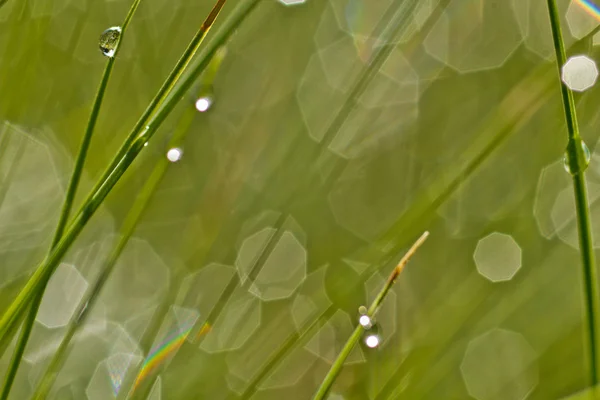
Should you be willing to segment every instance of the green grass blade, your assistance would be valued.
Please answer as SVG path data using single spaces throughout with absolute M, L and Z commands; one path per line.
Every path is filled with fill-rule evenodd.
M 114 67 L 115 57 L 109 57 L 104 70 L 92 107 L 90 115 L 79 149 L 69 182 L 57 225 L 52 241 L 50 251 L 54 248 L 61 238 L 68 221 L 79 184 L 87 155 L 107 87 Z M 35 293 L 21 330 L 17 343 L 6 374 L 0 399 L 4 400 L 8 398 L 10 392 L 37 315 L 49 277 L 47 276 Z M 115 56 L 118 52 L 122 38 L 135 12 L 140 4 L 140 0 L 135 0 L 130 8 L 121 28 L 121 34 L 116 45 Z
M 114 170 L 130 148 L 133 142 L 146 125 L 149 119 L 161 105 L 167 96 L 173 89 L 176 83 L 181 77 L 198 51 L 200 46 L 220 12 L 226 1 L 227 0 L 218 0 L 210 13 L 192 39 L 168 76 L 159 89 L 157 93 L 151 101 L 138 121 L 113 158 L 92 190 L 84 203 L 90 201 L 94 193 L 99 190 L 102 185 L 108 178 L 113 170 Z
M 112 251 L 95 281 L 79 304 L 77 309 L 58 348 L 54 354 L 31 399 L 44 399 L 50 392 L 64 360 L 67 356 L 70 343 L 78 331 L 85 323 L 89 314 L 100 294 L 102 289 L 110 276 L 121 254 L 132 235 L 171 163 L 166 157 L 162 157 L 155 166 L 141 191 L 139 196 L 124 220 L 118 243 Z M 194 109 L 190 109 L 183 117 L 175 133 L 168 144 L 168 148 L 180 147 L 184 140 L 194 116 L 198 112 Z M 212 64 L 220 64 L 224 53 L 220 53 L 213 59 Z M 209 69 L 212 73 L 217 67 Z
M 572 91 L 560 80 L 562 99 L 568 133 L 568 139 L 567 154 L 571 167 L 576 208 L 580 252 L 583 271 L 584 291 L 588 341 L 590 382 L 591 386 L 596 386 L 600 380 L 598 367 L 599 363 L 598 344 L 598 329 L 599 295 L 592 237 L 590 216 L 586 182 L 584 172 L 588 164 L 581 150 L 582 142 L 578 126 L 574 99 Z M 566 62 L 566 53 L 563 40 L 558 9 L 555 0 L 548 0 L 547 2 L 552 31 L 554 47 L 556 55 L 559 80 L 561 75 L 561 68 Z
M 116 183 L 135 159 L 146 143 L 174 108 L 199 75 L 206 67 L 215 53 L 229 38 L 241 23 L 248 17 L 258 4 L 260 0 L 244 0 L 238 4 L 224 24 L 211 41 L 191 64 L 189 73 L 181 77 L 180 81 L 160 105 L 156 113 L 151 117 L 142 133 L 132 132 L 136 139 L 132 143 L 128 150 L 98 189 L 92 193 L 76 215 L 73 221 L 66 230 L 64 235 L 53 251 L 38 267 L 19 294 L 0 319 L 0 342 L 5 339 L 4 335 L 17 320 L 44 278 L 46 276 L 52 273 L 66 252 Z
M 364 327 L 359 324 L 351 335 L 338 356 L 333 363 L 329 371 L 314 396 L 314 400 L 320 400 L 325 399 L 329 391 L 340 372 L 346 359 L 360 339 L 364 331 Z M 412 246 L 391 273 L 383 287 L 374 300 L 368 309 L 367 315 L 372 319 L 376 314 L 380 305 L 404 268 L 408 262 L 427 238 L 429 233 L 425 232 Z

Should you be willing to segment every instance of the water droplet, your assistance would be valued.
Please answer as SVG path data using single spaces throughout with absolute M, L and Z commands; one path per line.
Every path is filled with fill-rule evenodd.
M 360 315 L 364 315 L 367 314 L 368 311 L 366 307 L 364 306 L 360 306 L 358 309 L 358 311 Z
M 580 139 L 570 139 L 564 154 L 564 166 L 567 172 L 573 175 L 584 172 L 587 168 L 589 164 L 591 156 L 590 151 L 586 144 Z M 576 158 L 571 159 L 571 154 L 578 154 L 578 158 L 582 161 L 582 165 L 578 166 Z
M 183 153 L 182 149 L 178 148 L 172 148 L 168 150 L 167 155 L 167 159 L 171 162 L 175 162 L 179 161 L 182 157 Z
M 380 339 L 378 335 L 374 334 L 369 334 L 371 335 L 367 335 L 365 339 L 365 344 L 370 348 L 374 348 L 378 347 L 380 343 Z
M 118 45 L 121 34 L 121 27 L 111 27 L 104 31 L 100 36 L 99 43 L 99 47 L 101 51 L 105 56 L 110 57 L 114 56 Z
M 201 112 L 205 112 L 206 111 L 211 107 L 212 103 L 212 98 L 207 96 L 203 96 L 198 99 L 195 104 L 197 110 Z
M 364 327 L 362 328 L 369 329 L 372 325 L 371 318 L 367 315 L 361 315 L 359 319 L 359 324 Z

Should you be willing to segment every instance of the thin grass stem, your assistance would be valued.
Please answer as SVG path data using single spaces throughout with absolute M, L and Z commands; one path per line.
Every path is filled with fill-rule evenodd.
M 346 359 L 360 339 L 365 329 L 360 323 L 359 323 L 335 360 L 316 393 L 313 400 L 321 400 L 325 398 L 341 370 Z M 383 287 L 369 307 L 366 315 L 373 320 L 381 304 L 389 291 L 409 261 L 414 255 L 418 249 L 428 237 L 429 232 L 425 231 L 407 252 L 391 273 Z
M 581 261 L 583 273 L 585 306 L 589 360 L 590 385 L 595 387 L 600 381 L 598 366 L 599 362 L 598 357 L 598 313 L 600 309 L 599 301 L 600 301 L 595 263 L 587 189 L 584 172 L 588 163 L 582 149 L 583 143 L 579 131 L 573 94 L 567 85 L 560 81 L 562 101 L 567 125 L 568 143 L 566 151 L 567 161 L 572 177 L 575 200 Z M 560 80 L 562 67 L 566 62 L 566 53 L 561 30 L 560 21 L 556 0 L 547 0 L 555 52 L 557 61 L 558 75 Z
M 80 181 L 89 148 L 96 125 L 104 97 L 114 66 L 115 61 L 122 39 L 141 0 L 134 0 L 121 27 L 121 33 L 117 40 L 114 57 L 109 57 L 96 93 L 89 119 L 82 139 L 67 189 L 49 252 L 54 248 L 61 238 L 69 218 Z M 23 325 L 12 357 L 6 374 L 0 400 L 6 400 L 8 397 L 35 322 L 36 318 L 49 279 L 49 275 L 41 284 L 34 295 Z
M 52 273 L 66 252 L 78 236 L 89 220 L 144 147 L 144 146 L 172 111 L 199 75 L 206 67 L 215 53 L 229 38 L 241 23 L 248 17 L 258 4 L 260 0 L 242 0 L 233 11 L 222 27 L 208 44 L 190 64 L 189 72 L 183 74 L 172 90 L 158 107 L 156 112 L 150 118 L 146 126 L 141 133 L 134 130 L 130 136 L 135 136 L 128 151 L 127 151 L 97 190 L 93 191 L 78 212 L 53 251 L 38 267 L 16 298 L 6 311 L 0 320 L 0 345 L 5 333 L 16 322 L 38 287 L 45 277 Z
M 44 399 L 50 392 L 62 365 L 68 353 L 70 343 L 80 328 L 84 325 L 104 286 L 111 274 L 117 262 L 148 206 L 171 163 L 166 157 L 162 157 L 155 166 L 140 192 L 132 208 L 128 213 L 123 223 L 119 240 L 104 264 L 98 276 L 79 304 L 77 309 L 58 348 L 54 354 L 37 387 L 32 398 L 36 400 Z M 187 118 L 184 117 L 168 144 L 168 148 L 178 147 L 182 144 L 189 129 L 191 119 L 196 109 L 188 110 Z M 222 55 L 218 54 L 212 61 L 213 65 L 222 61 Z M 215 71 L 215 67 L 208 70 Z

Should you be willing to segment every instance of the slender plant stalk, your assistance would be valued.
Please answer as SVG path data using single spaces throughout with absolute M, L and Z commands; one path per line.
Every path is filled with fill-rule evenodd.
M 144 146 L 171 112 L 202 71 L 204 70 L 215 53 L 229 38 L 241 23 L 248 17 L 258 4 L 260 0 L 242 0 L 233 11 L 222 27 L 208 44 L 190 64 L 189 72 L 183 74 L 172 90 L 158 107 L 156 112 L 149 118 L 148 123 L 142 132 L 133 131 L 131 136 L 135 137 L 129 149 L 97 190 L 92 192 L 76 215 L 52 253 L 41 263 L 14 301 L 8 308 L 0 320 L 0 342 L 5 339 L 5 334 L 16 321 L 29 302 L 33 294 L 46 276 L 52 273 L 64 255 L 92 216 L 116 184 L 144 147 Z
M 365 329 L 361 324 L 357 326 L 333 364 L 314 396 L 314 400 L 321 400 L 325 398 L 330 389 L 341 370 L 346 359 L 360 339 Z M 366 315 L 373 319 L 378 311 L 379 307 L 392 286 L 411 258 L 428 237 L 429 232 L 425 231 L 417 240 L 400 261 L 391 273 L 383 287 L 369 307 Z
M 409 0 L 398 7 L 395 11 L 390 7 L 390 15 L 387 25 L 382 27 L 383 42 L 388 44 L 376 48 L 369 61 L 360 72 L 350 87 L 349 92 L 339 111 L 335 115 L 332 121 L 327 128 L 319 145 L 315 149 L 314 157 L 318 158 L 320 152 L 327 148 L 353 111 L 357 100 L 367 88 L 376 75 L 378 70 L 389 56 L 395 47 L 389 44 L 402 34 L 405 23 L 418 0 Z M 274 223 L 275 233 L 269 237 L 268 241 L 262 248 L 260 252 L 254 259 L 251 267 L 246 285 L 251 285 L 255 278 L 260 272 L 271 251 L 278 241 L 283 232 L 282 228 L 289 215 L 288 213 L 282 213 Z M 221 314 L 234 291 L 238 287 L 239 281 L 238 277 L 234 275 L 229 282 L 212 310 L 204 322 L 213 325 Z M 306 176 L 306 181 L 296 186 L 294 190 L 289 194 L 283 204 L 288 204 L 304 189 L 311 184 L 313 180 L 321 176 L 320 171 L 315 167 L 318 163 L 312 162 L 314 168 Z M 294 151 L 293 146 L 289 151 Z
M 123 23 L 120 36 L 117 40 L 114 57 L 109 57 L 104 70 L 92 107 L 90 115 L 79 149 L 60 214 L 49 252 L 54 248 L 61 238 L 66 227 L 80 181 L 88 151 L 93 135 L 102 103 L 120 46 L 121 41 L 126 30 L 130 23 L 133 16 L 139 5 L 141 0 L 134 0 Z M 7 371 L 0 399 L 6 400 L 9 394 L 34 324 L 49 279 L 49 275 L 40 285 L 33 297 L 29 311 L 25 318 L 14 352 Z
M 111 274 L 120 256 L 130 239 L 171 163 L 166 157 L 162 157 L 155 166 L 131 209 L 124 220 L 119 241 L 107 259 L 93 285 L 89 288 L 84 297 L 80 302 L 76 311 L 68 326 L 67 331 L 41 379 L 31 399 L 39 400 L 45 399 L 51 390 L 62 365 L 68 354 L 69 346 L 73 338 L 80 328 L 84 325 L 104 286 Z M 178 147 L 182 144 L 189 130 L 189 126 L 196 110 L 192 109 L 188 112 L 169 142 L 168 148 Z M 222 60 L 224 53 L 218 53 L 211 62 L 211 67 L 206 71 L 210 73 L 210 77 L 214 79 L 214 72 Z
M 96 191 L 97 192 L 129 150 L 134 141 L 144 129 L 149 119 L 157 110 L 171 92 L 189 65 L 191 61 L 198 51 L 200 46 L 220 12 L 226 1 L 227 0 L 218 0 L 208 16 L 203 23 L 166 79 L 155 96 L 151 101 L 138 121 L 103 173 L 103 174 L 91 191 L 90 194 L 84 203 L 90 201 Z
M 585 305 L 587 317 L 587 328 L 590 369 L 590 380 L 591 386 L 596 386 L 600 380 L 598 367 L 599 363 L 598 344 L 599 346 L 598 331 L 599 293 L 598 288 L 591 228 L 591 221 L 587 193 L 586 182 L 584 172 L 588 163 L 582 149 L 584 145 L 579 132 L 574 99 L 572 91 L 561 80 L 561 93 L 568 133 L 568 143 L 566 151 L 566 160 L 573 179 L 573 185 L 576 204 L 581 261 L 583 269 L 583 275 L 585 295 Z M 566 53 L 563 40 L 556 0 L 547 1 L 559 76 L 560 80 L 562 66 L 566 64 Z

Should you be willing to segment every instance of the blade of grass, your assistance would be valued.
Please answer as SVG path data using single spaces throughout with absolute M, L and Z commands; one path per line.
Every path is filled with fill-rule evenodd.
M 390 16 L 386 23 L 382 22 L 382 35 L 384 44 L 378 47 L 372 55 L 370 60 L 362 69 L 350 87 L 349 92 L 340 109 L 336 114 L 324 133 L 323 138 L 311 156 L 316 158 L 333 140 L 352 112 L 358 99 L 367 88 L 381 66 L 389 56 L 394 48 L 392 44 L 394 40 L 402 35 L 406 26 L 406 22 L 417 4 L 417 0 L 410 0 L 399 5 L 395 4 L 389 8 Z M 273 225 L 275 232 L 269 238 L 252 262 L 246 285 L 251 285 L 255 278 L 260 272 L 270 253 L 283 233 L 282 228 L 290 213 L 282 213 Z M 212 310 L 203 323 L 213 325 L 220 316 L 231 296 L 239 284 L 239 278 L 235 275 L 229 282 Z M 282 203 L 286 208 L 304 190 L 311 185 L 314 181 L 320 177 L 320 172 L 313 161 L 313 168 L 305 176 L 305 181 L 295 186 Z M 295 151 L 292 146 L 289 151 Z
M 121 41 L 141 0 L 134 0 L 121 27 L 121 33 L 117 40 L 114 57 L 109 57 L 99 84 L 90 115 L 79 149 L 69 182 L 57 225 L 49 252 L 53 249 L 61 238 L 68 220 L 83 170 L 88 151 L 93 135 L 102 103 L 114 66 L 115 60 L 119 50 Z M 29 311 L 25 318 L 17 343 L 6 374 L 0 399 L 4 400 L 8 398 L 13 383 L 34 324 L 48 282 L 47 278 L 39 287 L 34 294 Z
M 189 67 L 189 72 L 181 77 L 172 90 L 150 118 L 142 133 L 134 130 L 131 135 L 135 138 L 127 151 L 97 190 L 93 191 L 76 215 L 52 253 L 42 262 L 14 301 L 8 308 L 0 320 L 0 345 L 5 333 L 14 324 L 30 300 L 33 294 L 45 277 L 52 273 L 61 259 L 103 201 L 144 147 L 144 146 L 175 107 L 198 76 L 206 67 L 209 61 L 215 53 L 229 38 L 241 23 L 248 17 L 258 4 L 260 0 L 245 0 L 239 3 L 222 27 Z
M 162 157 L 155 166 L 131 209 L 128 213 L 122 225 L 120 238 L 104 264 L 98 276 L 81 301 L 68 326 L 67 331 L 47 367 L 31 399 L 44 399 L 50 392 L 62 365 L 68 354 L 69 346 L 74 336 L 85 323 L 89 314 L 100 294 L 102 289 L 110 276 L 120 256 L 130 239 L 171 163 L 166 157 Z M 193 107 L 182 118 L 177 129 L 168 144 L 168 148 L 181 147 L 194 116 L 198 113 Z M 224 53 L 218 53 L 211 62 L 211 66 L 207 72 L 211 72 L 211 82 L 214 78 L 215 64 L 221 64 Z
M 599 296 L 591 228 L 591 221 L 588 202 L 586 182 L 584 172 L 587 166 L 588 160 L 586 160 L 582 150 L 583 143 L 579 131 L 573 94 L 571 90 L 561 81 L 561 68 L 566 64 L 566 55 L 556 0 L 548 0 L 547 2 L 559 77 L 563 106 L 567 125 L 568 137 L 567 155 L 573 182 L 574 194 L 576 202 L 576 209 L 581 261 L 583 271 L 585 306 L 588 340 L 590 384 L 593 388 L 599 383 L 598 358 L 598 328 Z
M 514 121 L 498 130 L 494 135 L 493 139 L 487 143 L 479 153 L 459 172 L 452 174 L 457 177 L 448 184 L 434 183 L 433 187 L 444 186 L 443 190 L 435 190 L 440 193 L 433 202 L 424 207 L 420 206 L 415 215 L 405 215 L 393 225 L 400 228 L 390 230 L 384 242 L 389 244 L 392 236 L 397 236 L 397 230 L 403 227 L 412 230 L 423 226 L 423 222 L 428 220 L 427 215 L 435 215 L 434 211 L 442 204 L 460 187 L 460 183 L 473 174 L 513 132 L 517 131 L 541 106 L 542 102 L 551 91 L 549 76 L 546 72 L 547 67 L 543 66 L 526 77 L 515 90 L 515 94 L 522 93 L 533 93 L 531 100 L 520 109 L 527 110 L 510 117 Z M 302 338 L 303 335 L 292 335 L 286 343 L 257 375 L 240 398 L 244 399 L 251 398 L 260 382 L 267 377 L 269 372 L 275 369 Z M 600 30 L 600 26 L 572 45 L 569 51 L 582 46 L 586 41 L 591 42 L 591 38 Z M 417 197 L 415 204 L 427 204 L 433 186 L 428 186 L 421 197 Z M 386 385 L 387 392 L 402 380 L 401 370 L 397 370 L 390 380 L 390 385 Z M 498 125 L 494 117 L 487 121 L 482 125 L 488 127 L 494 127 Z M 445 343 L 450 343 L 456 335 L 449 335 Z M 507 97 L 506 103 L 514 103 L 514 99 Z M 435 359 L 439 353 L 434 353 L 430 359 Z M 384 392 L 376 398 L 386 398 Z M 391 252 L 399 250 L 397 245 Z M 386 247 L 382 245 L 377 248 Z
M 135 139 L 144 128 L 150 118 L 163 103 L 168 94 L 170 94 L 174 87 L 181 77 L 198 51 L 200 46 L 205 38 L 224 5 L 227 0 L 218 0 L 209 14 L 186 48 L 174 67 L 153 98 L 136 124 L 107 167 L 91 191 L 84 203 L 90 201 L 94 193 L 99 190 L 102 185 L 108 178 L 113 171 L 129 150 Z
M 338 355 L 317 391 L 314 397 L 315 400 L 320 400 L 324 399 L 329 391 L 340 372 L 346 359 L 360 339 L 365 329 L 360 323 L 356 328 Z M 430 233 L 424 232 L 408 251 L 391 273 L 383 287 L 374 300 L 368 309 L 367 314 L 372 320 L 375 316 L 379 307 L 392 286 L 408 262 L 427 238 Z

